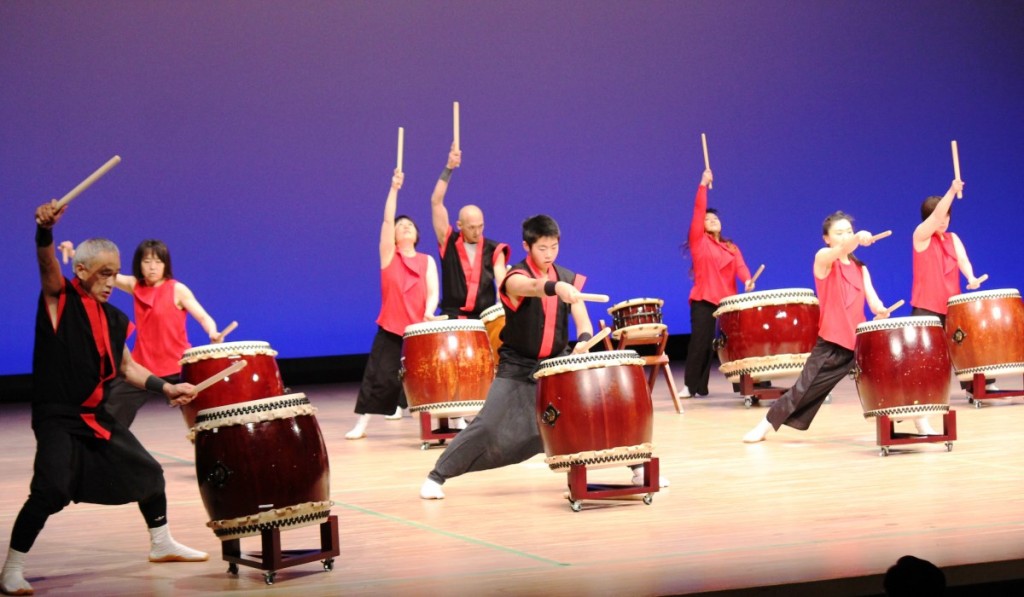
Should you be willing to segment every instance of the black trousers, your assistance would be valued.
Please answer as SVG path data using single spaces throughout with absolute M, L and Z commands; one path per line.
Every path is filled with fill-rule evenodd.
M 776 431 L 784 424 L 799 430 L 806 430 L 810 425 L 817 412 L 831 391 L 851 370 L 855 352 L 819 337 L 806 362 L 796 383 L 772 404 L 766 417 Z
M 690 307 L 691 333 L 688 346 L 684 378 L 684 382 L 692 395 L 705 395 L 709 394 L 708 385 L 713 355 L 712 345 L 715 337 L 716 321 L 713 315 L 718 306 L 706 301 L 692 301 Z
M 355 414 L 378 414 L 389 415 L 394 413 L 399 405 L 404 409 L 408 406 L 399 373 L 401 366 L 402 337 L 378 327 L 371 349 L 357 398 Z

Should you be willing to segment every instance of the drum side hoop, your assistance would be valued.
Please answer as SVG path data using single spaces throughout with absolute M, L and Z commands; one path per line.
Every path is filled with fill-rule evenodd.
M 819 305 L 819 301 L 813 291 L 806 289 L 792 289 L 784 291 L 766 291 L 765 295 L 754 293 L 738 295 L 723 298 L 719 303 L 719 307 L 712 315 L 716 318 L 725 313 L 763 306 L 776 306 L 790 304 Z M 772 295 L 766 295 L 770 292 L 778 292 Z
M 599 468 L 617 466 L 626 466 L 645 463 L 653 457 L 654 447 L 652 443 L 645 443 L 638 445 L 608 448 L 603 450 L 586 451 L 568 455 L 556 455 L 545 458 L 545 462 L 553 472 L 564 472 L 574 465 L 583 465 L 593 468 Z
M 720 365 L 719 371 L 728 376 L 739 376 L 744 374 L 771 373 L 795 368 L 797 372 L 801 370 L 811 353 L 792 353 L 759 357 L 750 357 L 733 361 Z
M 503 305 L 495 305 L 481 312 L 480 317 L 480 321 L 486 324 L 497 319 L 500 315 L 502 318 L 505 314 Z
M 211 345 L 187 349 L 184 353 L 179 365 L 191 364 L 208 359 L 247 356 L 265 356 L 276 357 L 278 352 L 270 348 L 270 344 L 265 342 L 237 342 Z
M 402 338 L 442 333 L 457 332 L 482 332 L 486 333 L 486 328 L 480 320 L 468 319 L 463 320 L 453 320 L 433 322 L 424 322 L 412 324 L 406 327 Z
M 968 381 L 972 380 L 975 374 L 982 374 L 995 376 L 1011 374 L 1024 373 L 1024 362 L 1014 362 L 1001 364 L 987 365 L 959 370 L 954 367 L 956 375 L 959 381 Z
M 949 411 L 949 404 L 920 404 L 916 405 L 910 405 L 871 410 L 864 413 L 865 418 L 881 416 L 898 417 L 905 417 L 940 412 L 945 413 Z
M 483 407 L 485 400 L 469 401 L 447 402 L 431 403 L 418 406 L 410 406 L 409 411 L 412 413 L 423 412 L 435 415 L 453 414 L 457 413 L 462 414 L 470 414 L 478 411 Z
M 947 307 L 959 304 L 963 304 L 977 300 L 998 299 L 1013 298 L 1020 299 L 1021 295 L 1018 289 L 1002 289 L 996 290 L 982 291 L 957 295 L 950 297 L 947 301 Z
M 295 528 L 317 524 L 328 517 L 334 502 L 329 500 L 316 502 L 307 502 L 231 519 L 215 520 L 206 523 L 222 541 L 259 534 L 264 530 L 271 530 L 275 528 Z
M 653 323 L 651 324 L 640 324 L 625 326 L 621 328 L 617 328 L 611 333 L 611 337 L 617 341 L 623 333 L 629 333 L 631 338 L 638 338 L 657 337 L 667 331 L 667 325 L 660 323 Z
M 631 299 L 617 303 L 607 309 L 608 314 L 612 314 L 621 309 L 637 305 L 655 304 L 657 307 L 657 313 L 661 312 L 661 308 L 664 304 L 664 300 L 655 298 L 637 298 L 635 299 Z
M 856 328 L 856 334 L 866 333 L 876 331 L 899 329 L 914 327 L 936 327 L 942 329 L 943 327 L 940 319 L 935 316 L 913 316 L 909 317 L 891 318 L 874 321 L 859 323 Z
M 542 368 L 533 374 L 534 379 L 538 379 L 563 373 L 618 366 L 645 366 L 645 361 L 641 358 L 623 358 L 618 360 L 607 359 L 600 361 L 587 361 L 572 363 L 568 362 L 558 365 L 551 365 Z
M 196 418 L 196 423 L 211 422 L 224 418 L 243 416 L 255 413 L 268 413 L 284 409 L 295 408 L 311 404 L 304 393 L 295 393 L 279 396 L 266 398 L 205 409 L 198 411 Z

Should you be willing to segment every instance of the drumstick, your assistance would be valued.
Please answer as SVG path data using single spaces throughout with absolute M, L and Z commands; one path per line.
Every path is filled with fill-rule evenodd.
M 399 126 L 398 130 L 397 159 L 396 168 L 398 172 L 402 172 L 403 160 L 404 136 L 404 128 Z
M 611 333 L 611 328 L 606 327 L 602 329 L 594 336 L 582 344 L 582 350 L 576 350 L 573 352 L 587 352 Z
M 220 372 L 214 375 L 194 386 L 194 393 L 197 394 L 225 378 L 239 371 L 247 365 L 247 361 L 243 359 L 234 363 Z
M 886 313 L 890 314 L 897 309 L 904 305 L 905 301 L 901 299 L 894 304 L 886 309 Z
M 893 231 L 889 230 L 888 230 L 881 233 L 875 235 L 871 237 L 872 242 L 874 242 L 885 238 L 891 235 Z
M 706 135 L 705 133 L 701 133 L 701 136 L 703 151 L 705 166 L 705 170 L 710 170 L 709 157 Z M 709 189 L 713 188 L 713 183 L 709 182 L 708 187 Z
M 605 303 L 610 301 L 610 297 L 607 295 L 601 294 L 579 293 L 579 298 L 584 301 L 595 302 L 600 302 Z
M 954 176 L 956 180 L 960 180 L 960 167 L 958 153 L 958 149 L 956 140 L 951 140 L 951 146 L 954 172 Z M 964 194 L 960 190 L 957 194 L 957 199 L 962 199 Z
M 90 175 L 59 200 L 55 207 L 59 209 L 75 198 L 115 166 L 121 162 L 120 156 L 115 155 L 102 166 Z
M 761 264 L 751 279 L 751 283 L 755 283 L 759 276 L 761 275 L 765 268 L 765 264 Z
M 455 101 L 453 104 L 453 142 L 455 151 L 460 149 L 460 121 L 459 102 Z
M 989 274 L 984 274 L 978 278 L 977 279 L 977 284 L 979 285 L 983 283 L 989 278 Z
M 235 330 L 238 326 L 238 321 L 232 321 L 229 325 L 225 327 L 223 331 L 219 335 L 221 341 L 230 333 Z

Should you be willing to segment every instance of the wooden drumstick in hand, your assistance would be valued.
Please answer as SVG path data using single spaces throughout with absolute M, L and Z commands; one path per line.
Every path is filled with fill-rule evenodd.
M 765 268 L 765 264 L 761 264 L 752 277 L 750 281 L 751 283 L 752 284 L 756 282 L 758 278 L 763 272 Z
M 577 346 L 574 352 L 580 353 L 589 351 L 611 333 L 611 328 L 605 327 L 595 335 L 581 345 Z
M 197 394 L 218 382 L 239 371 L 247 366 L 247 361 L 243 359 L 234 363 L 220 372 L 199 383 L 194 386 L 194 393 Z
M 959 162 L 957 141 L 952 139 L 951 145 L 954 173 L 955 180 L 960 180 L 960 166 Z M 957 198 L 962 199 L 964 194 L 960 190 L 957 194 Z
M 224 328 L 217 336 L 218 342 L 222 342 L 227 335 L 233 331 L 238 327 L 238 321 L 232 321 L 229 325 Z
M 905 300 L 901 299 L 891 306 L 886 309 L 882 314 L 878 314 L 873 318 L 876 319 L 887 318 L 891 313 L 905 304 Z
M 989 277 L 988 274 L 984 274 L 977 278 L 974 285 L 968 285 L 968 289 L 975 289 L 979 287 L 983 283 L 988 280 Z
M 705 165 L 705 170 L 710 170 L 709 157 L 706 135 L 705 133 L 701 133 L 702 146 Z M 713 188 L 713 183 L 709 182 L 708 186 L 709 190 Z
M 600 294 L 583 293 L 579 293 L 578 296 L 581 300 L 591 302 L 600 302 L 605 303 L 610 301 L 610 297 L 608 295 Z
M 886 238 L 892 234 L 892 230 L 888 230 L 881 233 L 872 236 L 870 241 L 874 242 Z
M 120 156 L 115 155 L 102 166 L 90 175 L 59 200 L 55 206 L 58 210 L 75 198 L 121 161 Z

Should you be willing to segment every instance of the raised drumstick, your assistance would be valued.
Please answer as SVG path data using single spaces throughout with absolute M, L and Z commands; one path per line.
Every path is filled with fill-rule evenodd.
M 885 238 L 891 235 L 893 231 L 889 230 L 888 230 L 881 233 L 875 235 L 871 237 L 872 242 L 874 242 Z
M 453 143 L 455 151 L 460 149 L 460 121 L 459 102 L 453 102 Z
M 402 172 L 403 160 L 404 138 L 404 128 L 399 126 L 398 131 L 397 154 L 396 169 L 400 172 Z
M 224 329 L 219 335 L 221 341 L 230 333 L 235 330 L 238 326 L 238 321 L 233 321 L 228 325 Z
M 956 180 L 960 180 L 960 167 L 958 153 L 958 148 L 956 140 L 952 140 L 951 143 L 952 158 L 953 160 L 954 176 Z M 962 191 L 957 193 L 957 199 L 962 199 L 963 195 Z
M 611 333 L 611 328 L 605 327 L 591 338 L 582 344 L 582 349 L 584 350 L 574 352 L 587 352 Z
M 607 295 L 601 294 L 579 293 L 579 298 L 584 301 L 595 302 L 600 302 L 605 303 L 610 301 L 610 297 Z
M 765 265 L 761 264 L 751 279 L 751 283 L 754 283 L 762 273 L 765 269 Z
M 206 389 L 214 384 L 239 371 L 247 365 L 247 361 L 243 359 L 234 363 L 220 372 L 199 383 L 194 386 L 195 395 Z
M 90 175 L 60 199 L 58 201 L 56 206 L 58 210 L 75 198 L 115 166 L 121 162 L 120 156 L 115 155 L 102 166 Z
M 706 135 L 705 133 L 701 133 L 701 136 L 703 151 L 705 166 L 705 170 L 710 170 L 709 157 Z M 708 186 L 709 189 L 713 188 L 713 183 L 709 183 Z

